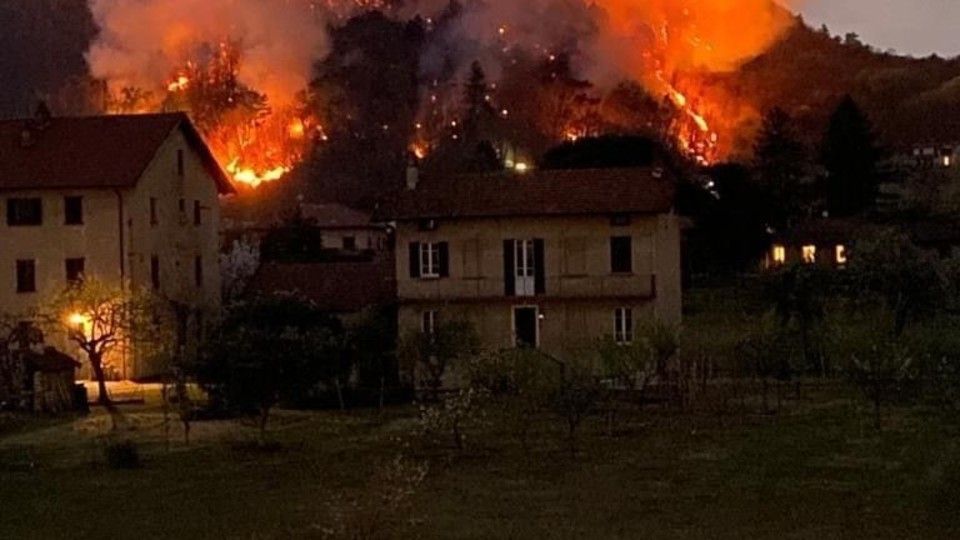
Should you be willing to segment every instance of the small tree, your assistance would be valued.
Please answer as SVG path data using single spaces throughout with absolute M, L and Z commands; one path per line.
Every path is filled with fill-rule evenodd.
M 872 344 L 869 348 L 853 356 L 850 377 L 873 405 L 875 429 L 881 430 L 881 409 L 883 404 L 893 401 L 901 392 L 904 386 L 912 377 L 912 370 L 914 363 L 914 356 L 908 348 L 896 342 L 888 341 Z
M 432 332 L 413 331 L 405 335 L 399 349 L 400 358 L 409 366 L 413 366 L 434 399 L 438 398 L 444 377 L 452 364 L 463 363 L 480 353 L 480 340 L 474 327 L 468 322 L 460 320 L 439 323 Z
M 43 319 L 52 329 L 65 331 L 68 339 L 79 347 L 86 355 L 98 384 L 100 404 L 108 407 L 112 406 L 106 387 L 105 358 L 111 353 L 126 345 L 135 344 L 142 347 L 144 351 L 157 352 L 168 343 L 170 323 L 169 310 L 164 302 L 147 291 L 132 290 L 109 284 L 94 278 L 87 278 L 82 282 L 69 286 L 54 297 L 43 310 Z
M 812 264 L 797 264 L 783 269 L 770 275 L 767 279 L 765 294 L 767 301 L 771 303 L 782 334 L 786 336 L 790 330 L 795 329 L 807 367 L 817 367 L 824 377 L 827 370 L 822 341 L 826 300 L 831 291 L 832 283 L 828 271 Z
M 851 252 L 849 273 L 849 293 L 860 302 L 871 298 L 878 299 L 893 319 L 892 333 L 896 337 L 901 336 L 909 324 L 922 317 L 938 312 L 946 306 L 950 296 L 950 284 L 947 277 L 950 273 L 933 253 L 925 251 L 913 244 L 909 238 L 898 233 L 888 232 L 858 243 Z
M 594 371 L 589 367 L 577 362 L 564 363 L 560 386 L 555 393 L 552 400 L 553 410 L 565 421 L 567 432 L 567 440 L 572 457 L 576 455 L 578 430 L 586 416 L 594 409 L 603 396 L 604 390 Z

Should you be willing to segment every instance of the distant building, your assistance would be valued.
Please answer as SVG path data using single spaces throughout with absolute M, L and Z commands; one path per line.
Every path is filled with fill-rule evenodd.
M 190 121 L 184 114 L 58 118 L 0 121 L 0 201 L 6 212 L 0 224 L 0 312 L 25 317 L 70 282 L 89 276 L 128 287 L 152 288 L 165 297 L 191 307 L 193 327 L 199 327 L 204 315 L 220 308 L 220 279 L 218 263 L 219 196 L 234 192 L 232 185 Z M 121 378 L 153 376 L 164 367 L 149 365 L 125 354 L 111 362 Z
M 336 203 L 308 204 L 300 205 L 300 219 L 316 228 L 320 234 L 322 249 L 337 249 L 345 251 L 369 251 L 382 252 L 388 250 L 389 228 L 386 224 L 372 222 L 371 213 L 358 210 Z
M 492 350 L 522 346 L 536 347 L 561 359 L 605 335 L 629 343 L 641 321 L 659 319 L 673 324 L 681 321 L 681 280 L 679 219 L 674 212 L 674 180 L 659 168 L 630 169 L 550 171 L 425 179 L 421 182 L 415 169 L 408 172 L 407 189 L 381 208 L 379 219 L 396 222 L 397 269 L 400 332 L 431 331 L 443 320 L 465 319 L 475 324 L 485 348 Z M 408 382 L 416 382 L 414 366 L 400 366 Z
M 764 268 L 770 269 L 802 263 L 841 268 L 848 264 L 851 250 L 857 241 L 877 234 L 883 230 L 883 226 L 855 218 L 820 218 L 799 222 L 789 229 L 773 235 L 772 244 L 764 259 Z

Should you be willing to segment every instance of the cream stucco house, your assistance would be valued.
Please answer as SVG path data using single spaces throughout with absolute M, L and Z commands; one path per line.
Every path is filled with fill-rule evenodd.
M 381 210 L 379 218 L 396 222 L 397 256 L 397 280 L 400 332 L 429 331 L 441 320 L 466 319 L 476 327 L 485 348 L 494 350 L 522 345 L 534 346 L 560 359 L 604 335 L 629 342 L 640 320 L 655 318 L 673 324 L 681 322 L 680 228 L 673 209 L 674 181 L 664 169 L 652 168 L 564 171 L 532 171 L 525 174 L 501 174 L 419 179 L 415 170 L 408 173 L 407 188 Z M 400 367 L 410 383 L 414 375 L 413 366 Z
M 0 313 L 25 317 L 70 281 L 86 275 L 130 287 L 150 287 L 169 299 L 190 306 L 195 327 L 207 313 L 216 311 L 220 303 L 220 280 L 218 262 L 219 197 L 233 192 L 233 187 L 191 122 L 182 114 L 70 118 L 39 118 L 0 122 L 0 203 L 5 211 L 0 223 Z M 125 356 L 113 362 L 121 377 L 147 377 L 162 367 L 145 365 Z

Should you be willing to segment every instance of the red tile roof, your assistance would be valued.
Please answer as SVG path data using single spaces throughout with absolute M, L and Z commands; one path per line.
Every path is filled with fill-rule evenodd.
M 402 191 L 381 207 L 374 219 L 395 220 L 411 220 L 429 218 L 581 215 L 622 213 L 641 214 L 667 213 L 673 208 L 675 182 L 668 172 L 658 168 L 631 168 L 627 169 L 560 170 L 541 170 L 520 174 L 490 174 L 424 179 L 415 190 Z
M 0 121 L 0 190 L 49 189 L 100 189 L 127 188 L 135 185 L 155 157 L 160 147 L 175 129 L 181 129 L 193 146 L 203 158 L 207 168 L 217 183 L 220 193 L 234 193 L 233 186 L 193 125 L 184 113 L 170 114 L 99 116 L 92 117 L 52 118 L 42 127 L 33 119 Z
M 388 257 L 370 262 L 299 263 L 267 263 L 262 266 L 250 282 L 250 291 L 263 294 L 290 293 L 299 293 L 316 303 L 320 309 L 333 313 L 357 313 L 369 307 L 393 303 L 396 299 L 396 285 L 393 260 Z

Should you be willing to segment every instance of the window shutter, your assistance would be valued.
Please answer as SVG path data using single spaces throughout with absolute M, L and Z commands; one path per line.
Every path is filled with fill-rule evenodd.
M 449 259 L 449 242 L 442 242 L 438 244 L 439 252 L 439 274 L 441 278 L 446 278 L 450 276 Z
M 409 267 L 410 277 L 415 279 L 421 277 L 420 243 L 416 242 L 411 242 L 409 245 Z
M 503 247 L 504 272 L 505 292 L 506 296 L 516 296 L 516 286 L 515 275 L 516 271 L 515 266 L 515 240 L 504 240 Z
M 535 295 L 542 295 L 546 293 L 545 278 L 545 243 L 543 239 L 535 239 L 534 242 L 535 290 Z

